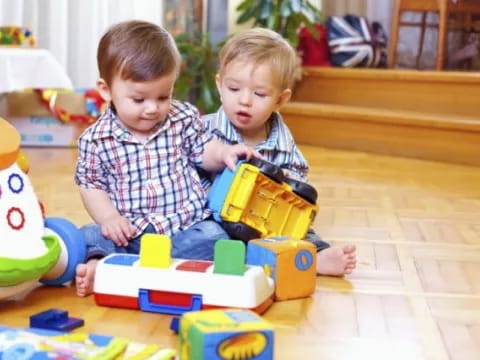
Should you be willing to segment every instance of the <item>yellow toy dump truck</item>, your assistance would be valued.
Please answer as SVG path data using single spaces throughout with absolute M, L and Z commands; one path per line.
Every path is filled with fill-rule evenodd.
M 304 238 L 318 211 L 316 190 L 307 183 L 288 178 L 283 173 L 281 168 L 262 159 L 253 158 L 248 161 L 242 161 L 238 163 L 235 172 L 227 168 L 216 178 L 208 195 L 208 205 L 212 212 L 215 220 L 223 223 L 225 229 L 233 239 L 238 239 L 246 241 L 256 238 L 262 238 L 276 236 L 287 236 L 300 239 Z

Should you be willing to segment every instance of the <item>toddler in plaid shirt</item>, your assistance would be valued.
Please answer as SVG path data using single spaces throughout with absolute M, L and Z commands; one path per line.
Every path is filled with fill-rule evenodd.
M 147 233 L 159 233 L 169 235 L 172 239 L 172 257 L 209 260 L 213 257 L 213 246 L 216 240 L 229 237 L 217 223 L 208 219 L 210 214 L 205 208 L 206 197 L 196 168 L 201 168 L 208 172 L 220 171 L 227 166 L 233 169 L 239 156 L 250 158 L 255 152 L 245 145 L 226 145 L 212 138 L 206 130 L 195 107 L 189 104 L 172 100 L 172 93 L 179 69 L 181 59 L 171 34 L 158 26 L 144 21 L 127 21 L 113 26 L 103 35 L 98 47 L 97 58 L 100 77 L 97 83 L 98 90 L 109 106 L 95 123 L 80 136 L 78 144 L 79 152 L 75 176 L 85 208 L 96 223 L 81 227 L 87 241 L 87 263 L 77 266 L 76 279 L 77 294 L 82 297 L 92 293 L 96 266 L 99 258 L 114 252 L 138 253 L 141 235 Z
M 203 116 L 205 124 L 214 137 L 226 144 L 246 144 L 253 147 L 265 159 L 281 167 L 286 176 L 303 181 L 307 181 L 308 163 L 296 145 L 293 137 L 278 111 L 280 107 L 290 99 L 298 65 L 297 55 L 289 43 L 278 34 L 270 30 L 262 28 L 256 28 L 243 31 L 232 37 L 221 50 L 219 72 L 216 77 L 216 82 L 222 101 L 222 106 L 216 113 Z M 310 229 L 305 237 L 317 247 L 317 273 L 321 275 L 343 276 L 352 272 L 356 265 L 356 247 L 350 244 L 331 247 Z M 204 187 L 208 187 L 209 177 L 205 176 L 202 180 Z

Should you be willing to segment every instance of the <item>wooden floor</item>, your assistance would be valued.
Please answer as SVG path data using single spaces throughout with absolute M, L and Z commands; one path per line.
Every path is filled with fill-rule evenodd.
M 310 179 L 319 191 L 320 212 L 314 227 L 326 240 L 335 244 L 350 242 L 357 244 L 359 264 L 355 272 L 344 279 L 319 277 L 315 295 L 306 299 L 275 303 L 264 316 L 275 325 L 275 359 L 410 359 L 480 359 L 480 168 L 331 150 L 307 146 L 301 147 L 312 166 Z M 28 315 L 53 307 L 67 309 L 71 315 L 84 318 L 86 323 L 82 331 L 129 337 L 137 341 L 175 346 L 177 339 L 169 330 L 170 316 L 96 306 L 91 298 L 77 298 L 72 288 L 42 288 L 32 291 L 23 302 L 0 304 L 0 323 L 13 326 L 28 326 Z M 41 200 L 45 203 L 48 215 L 65 217 L 80 225 L 89 221 L 72 180 L 75 158 L 74 152 L 69 150 L 25 150 L 31 161 L 31 178 Z

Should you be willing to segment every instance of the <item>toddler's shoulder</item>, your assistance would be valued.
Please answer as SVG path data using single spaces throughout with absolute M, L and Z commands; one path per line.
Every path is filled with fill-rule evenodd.
M 283 119 L 283 118 L 280 113 L 276 112 L 275 115 L 272 125 L 273 125 L 271 132 L 275 131 L 276 132 L 277 132 L 280 139 L 288 145 L 291 146 L 295 145 L 295 140 L 289 128 Z
M 80 135 L 79 140 L 89 142 L 97 140 L 106 137 L 112 136 L 113 132 L 112 125 L 112 119 L 110 115 L 103 113 L 96 122 L 91 125 Z
M 193 105 L 188 102 L 184 102 L 176 100 L 172 100 L 170 111 L 170 115 L 173 120 L 182 120 L 186 118 L 199 118 L 200 116 L 199 110 Z
M 94 123 L 86 128 L 80 135 L 78 139 L 78 142 L 81 143 L 91 142 L 92 138 L 92 134 L 96 131 L 94 129 L 96 125 L 96 123 Z
M 203 122 L 206 126 L 208 129 L 216 117 L 217 115 L 217 113 L 208 113 L 210 114 L 205 114 L 201 116 L 202 123 Z
M 79 137 L 79 141 L 92 141 L 100 131 L 101 127 L 100 119 L 93 124 L 87 127 Z

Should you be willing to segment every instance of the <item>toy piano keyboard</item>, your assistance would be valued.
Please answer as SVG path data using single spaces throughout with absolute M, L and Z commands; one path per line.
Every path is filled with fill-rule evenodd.
M 230 240 L 220 240 L 215 245 L 215 261 L 170 259 L 171 240 L 166 236 L 149 234 L 142 237 L 140 255 L 124 254 L 112 254 L 99 261 L 95 274 L 94 297 L 98 305 L 139 309 L 145 311 L 179 315 L 187 311 L 215 308 L 233 308 L 248 309 L 262 314 L 273 302 L 274 292 L 274 281 L 267 276 L 262 266 L 245 265 L 245 246 L 242 242 Z

